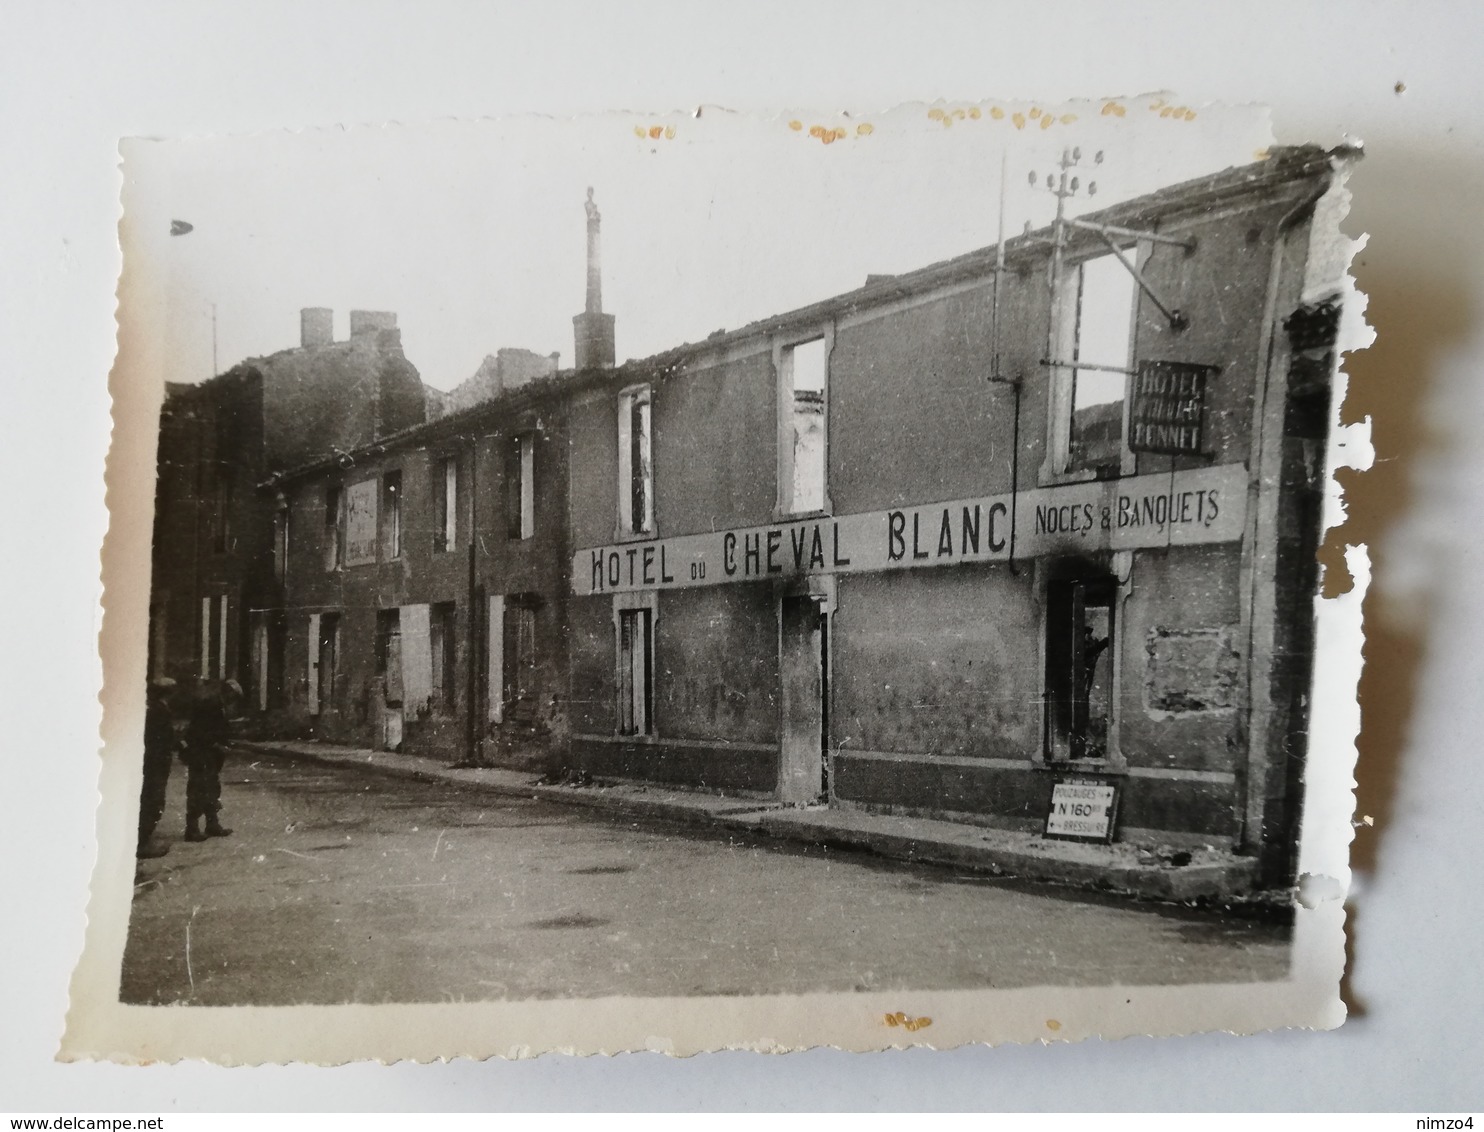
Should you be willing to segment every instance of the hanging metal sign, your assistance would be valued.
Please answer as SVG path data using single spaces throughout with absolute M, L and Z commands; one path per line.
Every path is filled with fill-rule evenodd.
M 1128 446 L 1131 451 L 1156 454 L 1205 456 L 1204 442 L 1205 404 L 1208 381 L 1217 371 L 1215 367 L 1190 363 L 1166 361 L 1142 361 L 1134 375 L 1129 417 Z

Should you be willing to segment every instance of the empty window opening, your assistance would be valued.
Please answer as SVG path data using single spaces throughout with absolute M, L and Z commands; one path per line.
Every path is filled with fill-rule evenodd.
M 1108 740 L 1114 705 L 1112 692 L 1115 649 L 1115 615 L 1116 583 L 1111 577 L 1050 582 L 1047 596 L 1046 755 L 1049 760 L 1101 760 L 1108 757 Z
M 383 554 L 386 559 L 395 559 L 401 556 L 402 530 L 402 473 L 398 470 L 385 473 L 382 482 L 382 498 L 381 513 Z
M 510 539 L 528 539 L 534 534 L 535 514 L 534 472 L 535 468 L 535 434 L 522 434 L 511 438 L 506 453 L 506 470 L 507 532 Z
M 435 515 L 434 550 L 440 552 L 450 551 L 456 548 L 458 537 L 459 471 L 457 458 L 451 457 L 438 461 L 434 477 Z
M 630 609 L 619 612 L 618 684 L 619 732 L 625 735 L 646 735 L 652 733 L 653 691 L 651 685 L 652 663 L 652 611 L 648 609 Z
M 1109 254 L 1082 262 L 1073 274 L 1068 302 L 1072 305 L 1072 336 L 1070 356 L 1073 361 L 1067 469 L 1071 470 L 1119 470 L 1123 448 L 1124 406 L 1130 366 L 1136 282 L 1116 256 Z
M 821 338 L 787 347 L 782 356 L 782 375 L 787 395 L 785 401 L 789 415 L 786 440 L 791 452 L 787 510 L 794 513 L 810 513 L 824 510 L 826 505 L 826 394 L 828 359 L 826 339 Z
M 652 400 L 650 387 L 644 386 L 628 390 L 620 395 L 618 409 L 619 496 L 618 502 L 620 531 L 625 534 L 649 534 L 654 532 L 654 513 L 652 451 Z

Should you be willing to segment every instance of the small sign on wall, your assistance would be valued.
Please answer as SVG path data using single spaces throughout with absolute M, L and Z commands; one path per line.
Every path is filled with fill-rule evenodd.
M 1204 427 L 1206 392 L 1209 379 L 1217 371 L 1211 366 L 1169 361 L 1143 361 L 1134 377 L 1132 401 L 1129 414 L 1128 447 L 1135 452 L 1175 455 L 1204 455 Z
M 347 566 L 356 566 L 376 563 L 377 557 L 377 500 L 378 482 L 373 479 L 353 484 L 346 490 L 345 545 L 343 564 Z
M 1067 777 L 1058 780 L 1054 785 L 1044 832 L 1046 838 L 1107 843 L 1112 841 L 1116 818 L 1120 787 L 1116 784 L 1083 777 Z

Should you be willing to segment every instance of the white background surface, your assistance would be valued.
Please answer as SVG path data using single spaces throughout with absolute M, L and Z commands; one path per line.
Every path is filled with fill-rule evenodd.
M 640 5 L 300 4 L 6 4 L 0 38 L 0 121 L 7 168 L 0 178 L 0 383 L 4 393 L 3 612 L 5 915 L 0 941 L 0 1112 L 504 1108 L 1362 1108 L 1444 1113 L 1484 1108 L 1481 871 L 1484 795 L 1480 759 L 1484 564 L 1474 548 L 1484 497 L 1478 434 L 1484 403 L 1484 84 L 1477 58 L 1484 18 L 1473 4 L 1123 3 Z M 787 1056 L 722 1054 L 675 1062 L 656 1055 L 505 1063 L 223 1070 L 200 1064 L 140 1068 L 52 1063 L 83 929 L 82 909 L 93 857 L 97 710 L 97 553 L 106 525 L 101 476 L 109 426 L 105 379 L 112 357 L 118 138 L 480 115 L 687 108 L 703 102 L 757 111 L 790 105 L 872 112 L 906 99 L 1123 95 L 1164 88 L 1191 105 L 1208 99 L 1272 103 L 1280 141 L 1364 139 L 1349 231 L 1372 233 L 1357 269 L 1381 343 L 1351 365 L 1361 406 L 1390 401 L 1396 417 L 1375 430 L 1381 464 L 1370 512 L 1354 529 L 1385 532 L 1372 615 L 1385 618 L 1392 685 L 1368 689 L 1362 805 L 1379 818 L 1357 875 L 1350 998 L 1364 1009 L 1338 1032 L 848 1056 L 825 1050 Z M 1418 650 L 1405 616 L 1428 619 L 1432 639 Z M 1417 649 L 1417 669 L 1394 660 Z

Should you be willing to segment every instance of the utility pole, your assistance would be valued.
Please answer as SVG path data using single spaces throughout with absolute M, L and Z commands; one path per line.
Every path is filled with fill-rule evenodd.
M 1163 300 L 1134 261 L 1125 254 L 1124 247 L 1129 241 L 1144 241 L 1181 247 L 1188 256 L 1196 251 L 1196 242 L 1192 239 L 1155 232 L 1094 223 L 1066 218 L 1066 201 L 1079 193 L 1081 185 L 1075 170 L 1079 169 L 1082 156 L 1080 146 L 1064 150 L 1056 171 L 1045 175 L 1045 186 L 1056 198 L 1056 213 L 1052 228 L 1051 246 L 1050 299 L 1054 312 L 1061 281 L 1068 229 L 1094 233 L 1130 275 L 1140 289 L 1168 321 L 1173 331 L 1183 331 L 1189 327 L 1189 317 Z M 1047 358 L 1056 357 L 1055 324 L 1054 319 L 1048 333 Z M 1096 195 L 1098 185 L 1090 180 L 1085 188 L 1087 197 Z M 1040 183 L 1039 175 L 1033 171 L 1027 177 L 1033 188 Z M 1104 154 L 1100 149 L 1093 156 L 1093 165 L 1102 165 Z
M 1019 375 L 1009 379 L 1003 374 L 1001 362 L 1001 322 L 1002 290 L 1006 271 L 1005 240 L 1006 175 L 1008 155 L 1002 154 L 999 194 L 998 222 L 991 323 L 991 372 L 989 380 L 992 384 L 1010 385 L 1014 394 L 1014 403 L 1011 452 L 1011 506 L 1008 568 L 1013 577 L 1019 573 L 1015 559 L 1018 503 L 1018 474 L 1020 454 L 1021 379 Z
M 1057 164 L 1057 171 L 1045 174 L 1045 186 L 1056 199 L 1056 212 L 1052 227 L 1051 246 L 1051 263 L 1048 283 L 1051 307 L 1054 312 L 1061 284 L 1067 238 L 1066 201 L 1081 191 L 1081 179 L 1075 172 L 1080 166 L 1082 152 L 1079 146 L 1064 150 Z M 1047 358 L 1056 356 L 1056 325 L 1053 317 L 1048 327 Z M 1097 193 L 1097 184 L 1089 180 L 1085 193 L 1089 198 Z M 1039 175 L 1033 171 L 1028 176 L 1029 183 L 1033 188 L 1040 183 Z M 1093 156 L 1093 165 L 1102 165 L 1104 155 L 1100 149 Z

